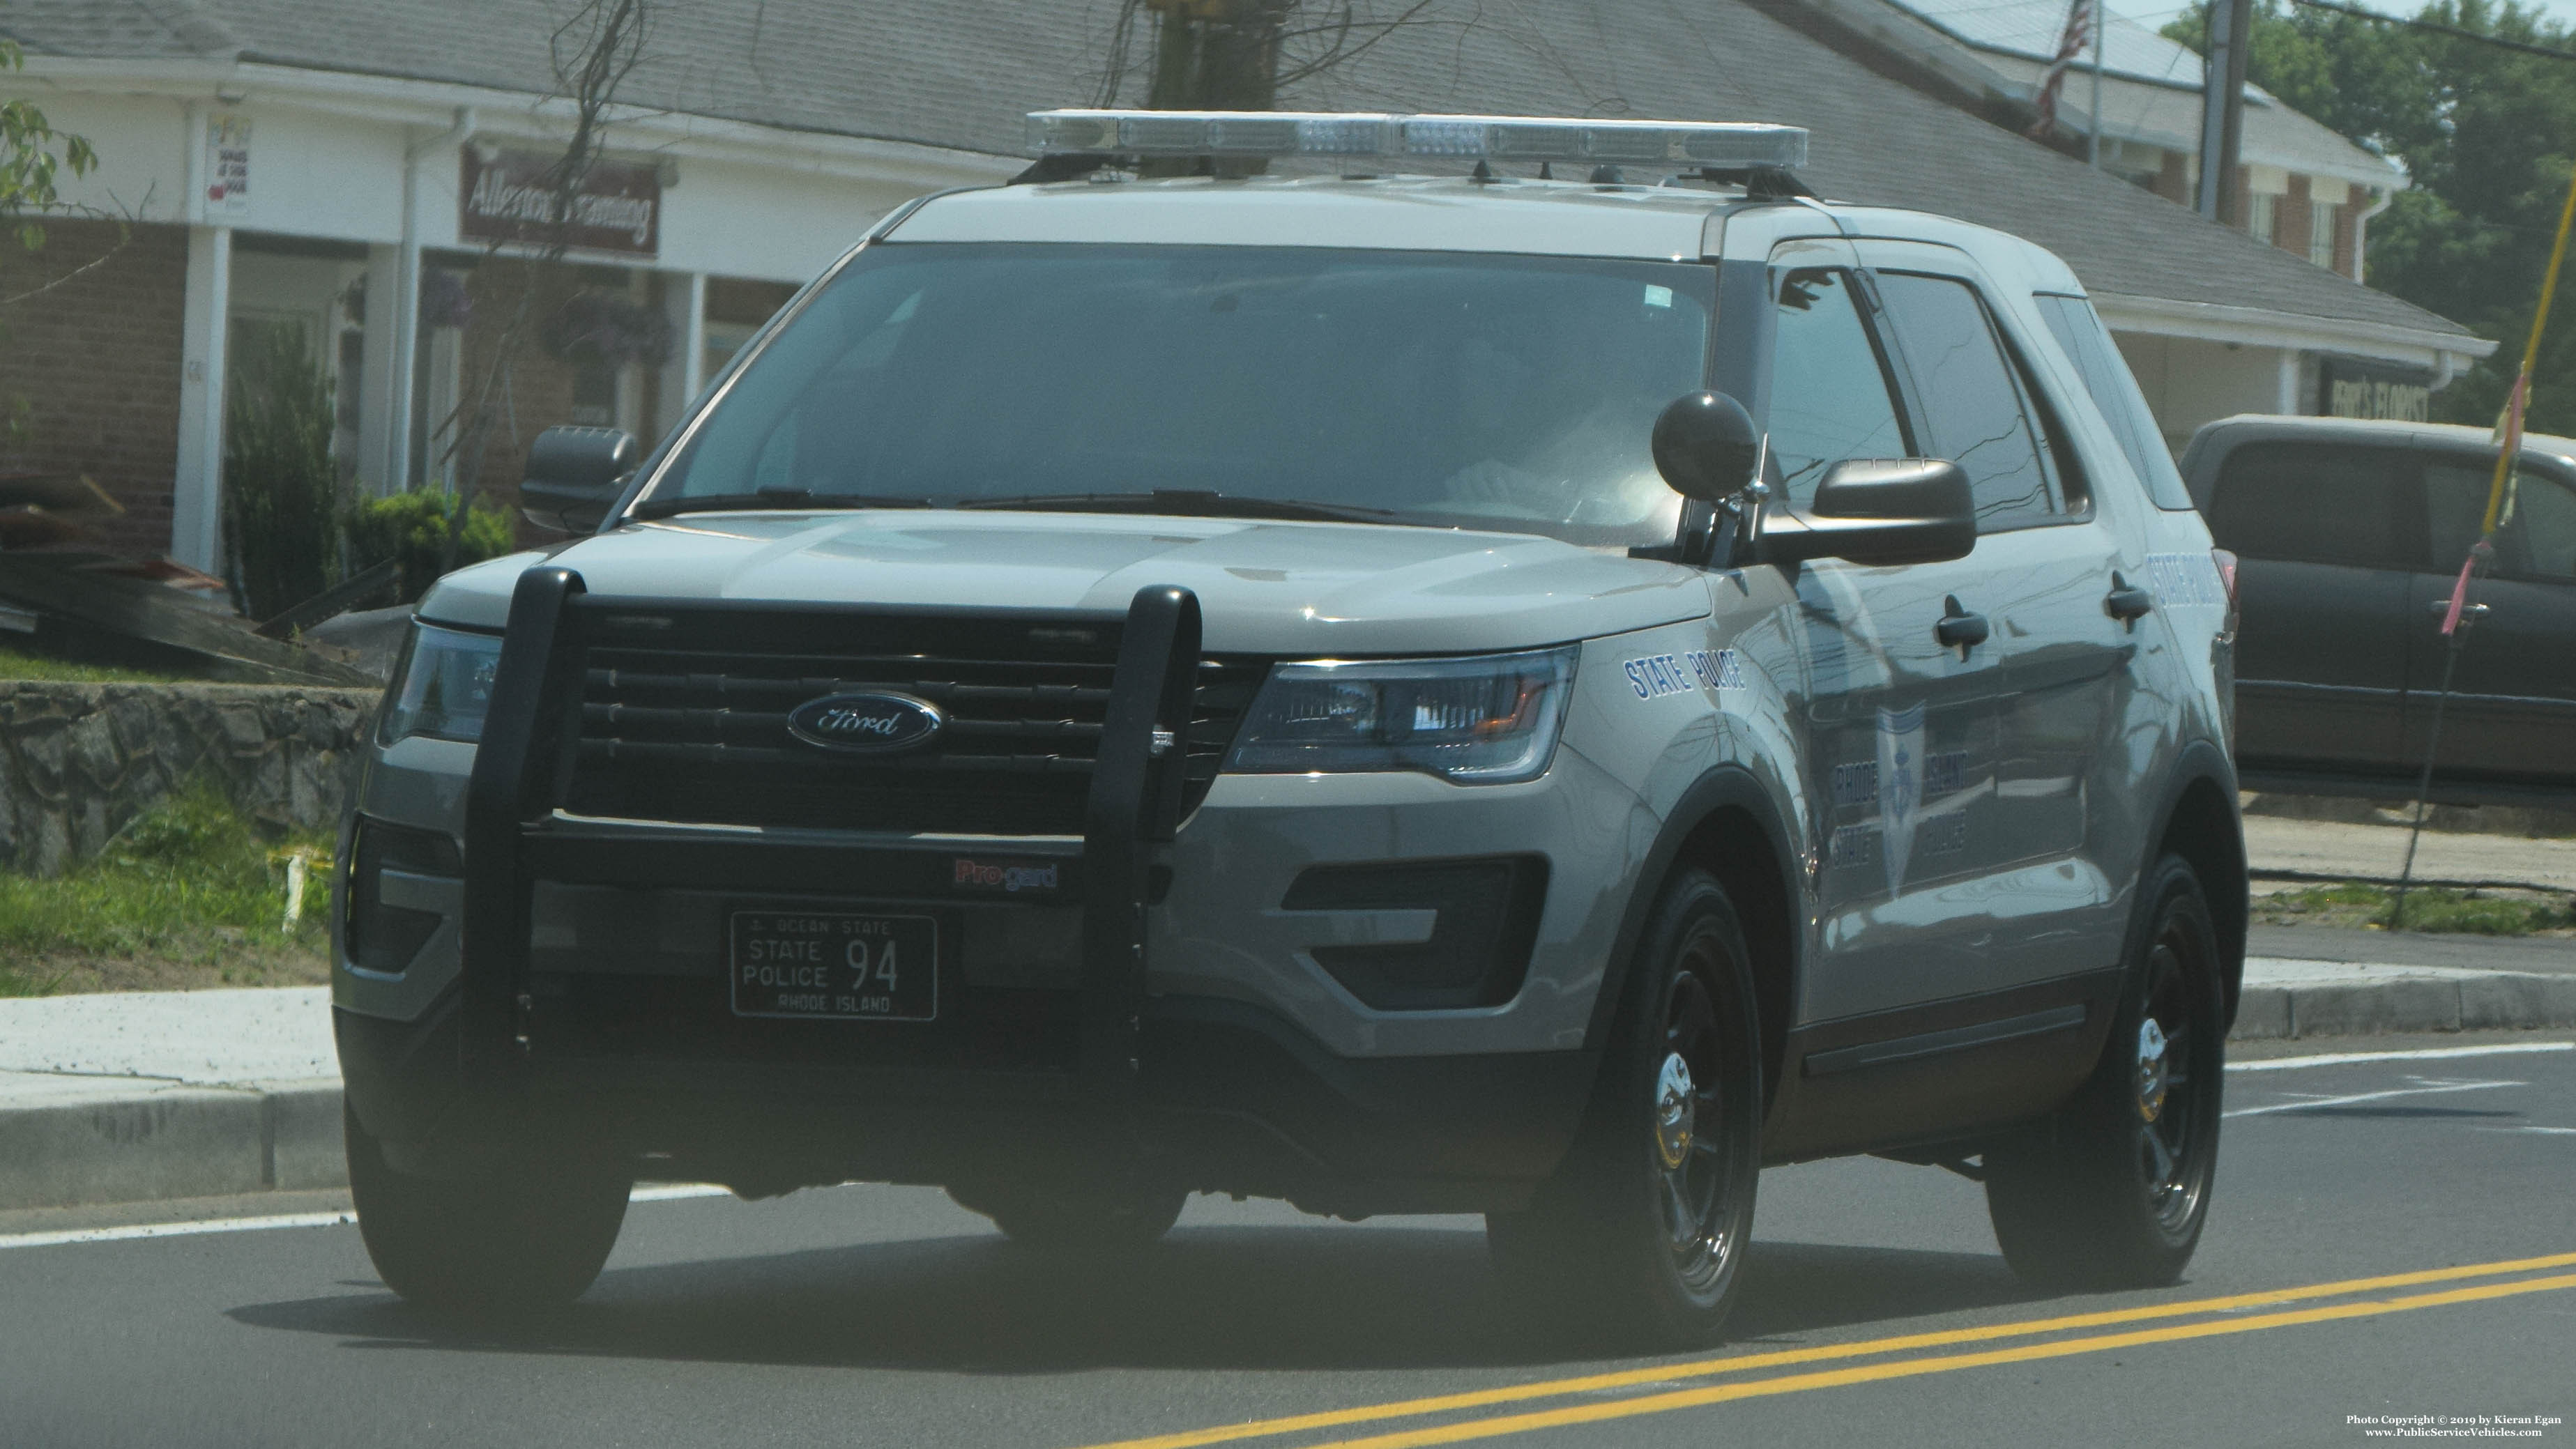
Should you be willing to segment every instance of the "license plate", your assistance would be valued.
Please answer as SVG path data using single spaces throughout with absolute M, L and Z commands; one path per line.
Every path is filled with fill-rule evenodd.
M 810 1019 L 908 1021 L 932 1021 L 937 1015 L 937 923 L 932 917 L 824 911 L 736 910 L 730 916 L 728 961 L 732 1008 L 737 1016 Z

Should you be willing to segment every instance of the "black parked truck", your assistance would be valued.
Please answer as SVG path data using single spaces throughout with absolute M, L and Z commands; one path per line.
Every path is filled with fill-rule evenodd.
M 2186 451 L 2180 466 L 2218 546 L 2237 555 L 2241 634 L 2237 647 L 2237 749 L 2246 786 L 2384 797 L 2411 796 L 2429 751 L 2448 644 L 2440 629 L 2460 567 L 2481 533 L 2499 447 L 2487 430 L 2459 425 L 2242 415 L 2204 425 Z M 2455 804 L 2564 804 L 2576 802 L 2576 439 L 2526 435 L 2491 559 L 2474 579 L 2440 730 L 2435 797 Z

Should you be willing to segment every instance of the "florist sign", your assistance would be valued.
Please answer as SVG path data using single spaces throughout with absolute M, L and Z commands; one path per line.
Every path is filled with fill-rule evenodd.
M 459 222 L 461 239 L 547 244 L 557 185 L 551 171 L 560 155 L 504 150 L 489 152 L 471 145 L 464 147 Z M 598 160 L 592 166 L 572 200 L 565 242 L 573 248 L 651 256 L 657 254 L 661 188 L 658 168 L 652 164 Z

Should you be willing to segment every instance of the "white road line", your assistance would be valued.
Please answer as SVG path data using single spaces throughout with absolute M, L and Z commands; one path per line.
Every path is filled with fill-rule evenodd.
M 355 1223 L 353 1212 L 337 1211 L 210 1219 L 165 1223 L 117 1225 L 82 1229 L 67 1229 L 0 1236 L 0 1249 L 21 1248 L 294 1228 L 324 1227 Z M 730 1195 L 725 1188 L 709 1184 L 668 1184 L 636 1187 L 631 1193 L 630 1202 L 654 1202 Z
M 206 1220 L 171 1223 L 125 1225 L 0 1236 L 0 1250 L 19 1248 L 276 1229 L 334 1226 L 354 1222 L 353 1215 L 345 1211 Z
M 2226 1112 L 2225 1117 L 2234 1118 L 2339 1106 L 2419 1095 L 2438 1094 L 2529 1085 L 2523 1082 L 2498 1080 L 2450 1083 L 2319 1098 L 2272 1104 Z
M 2544 1053 L 2576 1051 L 2576 1040 L 2540 1043 L 2484 1045 L 2450 1048 L 2328 1054 L 2227 1063 L 2229 1072 L 2284 1070 L 2382 1061 L 2421 1060 L 2513 1054 Z
M 2516 1126 L 2486 1127 L 2478 1129 L 2483 1131 L 2576 1136 L 2576 1127 L 2568 1127 L 2537 1125 L 2520 1125 Z

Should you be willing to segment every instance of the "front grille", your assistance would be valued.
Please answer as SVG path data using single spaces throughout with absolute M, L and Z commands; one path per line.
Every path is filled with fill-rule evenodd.
M 1112 684 L 1118 621 L 1026 615 L 916 616 L 861 614 L 815 615 L 732 611 L 606 613 L 592 629 L 581 696 L 580 734 L 564 806 L 579 814 L 685 822 L 983 834 L 1078 834 Z M 937 705 L 947 722 L 930 746 L 897 755 L 869 758 L 814 750 L 790 736 L 787 715 L 807 700 L 837 692 L 900 692 Z M 1269 664 L 1258 658 L 1218 657 L 1202 662 L 1188 737 L 1186 812 L 1202 799 Z

